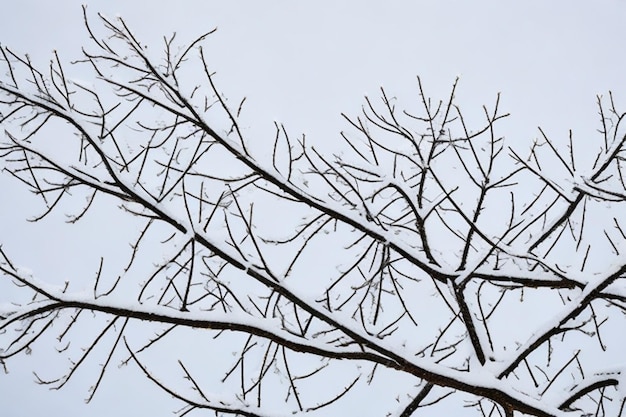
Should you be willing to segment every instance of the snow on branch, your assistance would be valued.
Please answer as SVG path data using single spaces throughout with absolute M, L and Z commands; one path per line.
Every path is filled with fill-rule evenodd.
M 602 408 L 604 415 L 620 415 L 625 405 L 622 371 L 602 371 L 620 349 L 612 332 L 624 328 L 626 263 L 624 255 L 624 148 L 626 139 L 612 95 L 609 108 L 598 99 L 602 126 L 597 157 L 588 167 L 581 162 L 572 134 L 562 142 L 541 131 L 527 154 L 508 145 L 498 126 L 505 117 L 498 95 L 479 120 L 469 120 L 456 100 L 457 79 L 445 100 L 431 100 L 417 77 L 415 108 L 405 109 L 383 88 L 378 99 L 367 97 L 359 115 L 342 114 L 349 130 L 340 133 L 343 149 L 330 153 L 315 139 L 293 136 L 277 122 L 275 136 L 266 138 L 240 127 L 245 99 L 232 106 L 218 86 L 218 76 L 210 67 L 210 48 L 204 43 L 213 30 L 184 45 L 165 37 L 163 53 L 155 57 L 122 20 L 99 16 L 96 26 L 84 15 L 90 43 L 76 64 L 92 72 L 92 79 L 73 79 L 56 53 L 48 69 L 36 69 L 27 57 L 2 46 L 0 60 L 0 123 L 5 131 L 0 150 L 4 172 L 41 198 L 43 210 L 31 220 L 38 225 L 54 213 L 72 207 L 67 228 L 90 222 L 90 214 L 125 216 L 137 231 L 123 259 L 101 258 L 94 277 L 69 277 L 64 286 L 53 285 L 56 271 L 45 271 L 46 282 L 14 264 L 9 245 L 0 246 L 0 288 L 10 288 L 0 310 L 0 363 L 48 342 L 71 360 L 70 370 L 60 377 L 38 377 L 38 382 L 60 388 L 95 356 L 106 354 L 88 400 L 94 396 L 112 362 L 135 365 L 141 375 L 184 404 L 183 415 L 200 408 L 231 415 L 340 415 L 346 404 L 393 385 L 397 393 L 376 398 L 376 413 L 405 417 L 441 403 L 466 404 L 478 415 L 572 416 Z M 206 358 L 210 351 L 210 375 L 194 368 Z M 165 351 L 163 363 L 154 363 L 148 353 Z M 79 254 L 68 254 L 70 262 L 80 263 Z M 89 329 L 85 340 L 73 329 Z

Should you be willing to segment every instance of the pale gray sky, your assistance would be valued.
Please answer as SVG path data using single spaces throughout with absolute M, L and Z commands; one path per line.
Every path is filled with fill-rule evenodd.
M 623 42 L 626 37 L 626 0 L 576 1 L 440 1 L 436 2 L 382 1 L 239 1 L 233 2 L 195 1 L 175 2 L 158 0 L 145 2 L 89 1 L 88 14 L 100 12 L 110 16 L 121 15 L 144 43 L 160 52 L 162 37 L 176 31 L 180 40 L 189 40 L 216 26 L 218 30 L 207 43 L 211 66 L 225 95 L 237 103 L 244 95 L 248 97 L 244 123 L 251 133 L 273 135 L 273 121 L 282 121 L 293 134 L 306 133 L 312 142 L 336 141 L 339 130 L 346 128 L 339 113 L 357 114 L 366 93 L 375 97 L 380 86 L 406 104 L 418 100 L 415 77 L 420 74 L 429 95 L 445 99 L 456 76 L 461 76 L 457 97 L 471 117 L 480 117 L 482 104 L 492 105 L 498 92 L 502 92 L 502 109 L 513 114 L 501 131 L 515 144 L 530 143 L 537 134 L 537 126 L 543 126 L 547 133 L 565 138 L 569 128 L 584 143 L 598 129 L 595 96 L 613 90 L 619 103 L 626 103 L 626 59 Z M 120 380 L 139 382 L 136 370 L 114 370 L 88 409 L 81 403 L 95 375 L 86 366 L 66 390 L 49 392 L 33 383 L 32 369 L 43 370 L 58 356 L 37 352 L 8 363 L 11 374 L 0 373 L 0 414 L 13 417 L 53 415 L 130 416 L 141 406 L 143 415 L 168 415 L 174 406 L 147 382 L 137 391 L 121 387 Z M 63 60 L 77 58 L 81 45 L 88 42 L 82 22 L 81 1 L 65 0 L 56 2 L 24 0 L 5 3 L 0 18 L 0 42 L 20 53 L 28 53 L 34 62 L 46 64 L 55 48 Z M 71 241 L 71 232 L 58 238 L 55 228 L 53 242 L 39 235 L 36 228 L 22 219 L 40 212 L 18 182 L 0 173 L 0 242 L 20 249 L 14 256 L 35 271 L 55 266 L 55 251 L 81 247 L 82 242 Z M 61 270 L 68 274 L 73 266 L 63 265 Z M 78 78 L 84 75 L 79 71 L 71 75 Z

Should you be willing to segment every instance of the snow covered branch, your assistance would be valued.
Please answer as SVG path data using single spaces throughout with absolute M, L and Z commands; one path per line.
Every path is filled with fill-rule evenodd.
M 123 20 L 99 16 L 97 28 L 84 16 L 91 43 L 76 64 L 94 74 L 90 81 L 75 80 L 56 54 L 47 70 L 35 68 L 27 57 L 3 46 L 0 62 L 0 122 L 5 131 L 0 153 L 5 171 L 42 199 L 44 211 L 31 220 L 40 225 L 55 212 L 71 207 L 67 228 L 94 221 L 105 226 L 110 212 L 127 217 L 137 232 L 124 259 L 102 258 L 94 278 L 74 277 L 55 287 L 55 272 L 32 273 L 14 264 L 10 246 L 0 247 L 0 288 L 9 288 L 20 297 L 0 300 L 0 362 L 50 341 L 72 364 L 63 377 L 39 378 L 40 383 L 60 388 L 99 351 L 108 350 L 89 398 L 94 396 L 111 361 L 134 365 L 149 380 L 185 404 L 183 415 L 198 409 L 236 415 L 331 415 L 349 402 L 392 384 L 398 392 L 378 399 L 376 413 L 406 417 L 445 403 L 469 406 L 478 415 L 572 416 L 602 408 L 604 415 L 622 415 L 625 399 L 621 370 L 602 372 L 622 348 L 611 333 L 623 328 L 626 309 L 626 270 L 624 221 L 626 132 L 611 95 L 609 111 L 599 98 L 602 128 L 595 160 L 576 152 L 572 133 L 564 144 L 541 131 L 528 153 L 508 144 L 498 129 L 504 118 L 499 95 L 478 121 L 466 117 L 455 97 L 458 79 L 445 100 L 431 100 L 418 77 L 415 108 L 401 109 L 398 99 L 381 88 L 380 99 L 366 98 L 360 115 L 343 115 L 349 130 L 340 133 L 342 147 L 328 151 L 324 142 L 293 136 L 275 122 L 275 135 L 266 139 L 243 127 L 245 99 L 233 107 L 217 86 L 218 76 L 210 69 L 209 32 L 180 47 L 173 36 L 165 39 L 163 53 L 157 56 L 136 38 Z M 93 336 L 86 341 L 72 335 L 72 328 L 90 327 Z M 192 365 L 208 359 L 211 375 L 201 376 Z M 164 351 L 163 362 L 152 362 L 148 353 Z

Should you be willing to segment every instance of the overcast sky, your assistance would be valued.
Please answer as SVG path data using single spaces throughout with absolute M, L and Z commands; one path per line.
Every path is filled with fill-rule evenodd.
M 448 1 L 426 2 L 404 1 L 264 1 L 192 1 L 178 2 L 154 0 L 139 8 L 139 2 L 117 1 L 88 1 L 89 16 L 101 12 L 112 17 L 120 14 L 143 42 L 160 52 L 162 36 L 177 32 L 179 41 L 190 40 L 216 26 L 218 30 L 206 44 L 210 65 L 218 74 L 217 81 L 225 95 L 236 101 L 247 95 L 246 128 L 257 134 L 271 134 L 274 120 L 283 122 L 293 134 L 306 133 L 312 142 L 335 141 L 344 125 L 339 113 L 357 114 L 366 94 L 375 97 L 380 86 L 404 102 L 418 101 L 416 75 L 421 76 L 427 93 L 436 98 L 446 98 L 455 77 L 459 76 L 458 103 L 471 114 L 479 115 L 480 105 L 492 105 L 498 92 L 502 92 L 502 110 L 512 114 L 503 133 L 515 144 L 531 143 L 540 125 L 551 135 L 565 138 L 570 128 L 581 142 L 590 141 L 598 125 L 596 95 L 613 91 L 618 103 L 626 103 L 625 0 L 575 1 Z M 49 415 L 52 406 L 56 415 L 131 415 L 132 408 L 121 408 L 120 403 L 133 402 L 146 408 L 145 415 L 167 415 L 174 405 L 148 384 L 138 393 L 106 382 L 88 410 L 82 403 L 94 376 L 84 371 L 66 390 L 49 392 L 33 383 L 32 369 L 45 369 L 48 356 L 31 355 L 9 363 L 10 375 L 0 374 L 0 414 L 13 417 Z M 28 53 L 35 63 L 46 64 L 55 48 L 66 61 L 79 57 L 81 45 L 88 42 L 82 21 L 81 1 L 19 1 L 5 2 L 0 15 L 0 43 L 22 53 Z M 54 260 L 54 248 L 72 246 L 70 241 L 44 248 L 31 241 L 37 233 L 22 220 L 37 213 L 21 186 L 6 174 L 0 174 L 0 244 L 9 233 L 22 263 L 41 253 Z M 50 264 L 35 258 L 32 269 L 47 268 Z M 124 367 L 111 381 L 134 372 Z M 73 77 L 89 76 L 76 70 Z

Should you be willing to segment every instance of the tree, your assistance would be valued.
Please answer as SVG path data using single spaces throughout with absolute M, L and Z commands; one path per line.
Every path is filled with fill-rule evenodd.
M 117 206 L 139 226 L 125 259 L 102 259 L 91 283 L 79 276 L 59 288 L 12 262 L 10 247 L 0 247 L 3 288 L 13 287 L 0 314 L 0 359 L 5 366 L 12 357 L 51 342 L 72 364 L 61 377 L 38 376 L 40 383 L 60 388 L 99 351 L 101 364 L 88 398 L 92 398 L 113 361 L 132 364 L 151 381 L 184 404 L 181 414 L 214 410 L 216 414 L 253 416 L 345 414 L 346 403 L 376 391 L 372 413 L 407 416 L 454 404 L 478 415 L 621 415 L 626 404 L 615 336 L 624 329 L 626 261 L 622 255 L 625 237 L 620 205 L 626 197 L 623 169 L 625 136 L 612 95 L 608 108 L 599 97 L 600 142 L 576 151 L 572 133 L 565 145 L 543 133 L 527 152 L 507 145 L 495 126 L 504 117 L 497 98 L 480 125 L 465 119 L 455 100 L 456 81 L 446 101 L 429 100 L 418 77 L 418 110 L 400 110 L 384 89 L 379 101 L 367 97 L 360 116 L 343 115 L 351 130 L 341 133 L 341 144 L 329 154 L 303 137 L 293 138 L 280 123 L 273 138 L 249 138 L 240 123 L 244 101 L 232 107 L 219 90 L 202 45 L 211 32 L 180 48 L 174 36 L 165 39 L 164 52 L 157 57 L 131 33 L 124 21 L 98 17 L 102 27 L 92 27 L 84 16 L 91 43 L 78 65 L 91 67 L 94 77 L 89 83 L 71 79 L 57 55 L 45 71 L 35 68 L 28 59 L 3 46 L 0 123 L 6 128 L 1 152 L 6 171 L 41 197 L 45 207 L 36 223 L 64 205 L 73 207 L 67 223 L 78 223 L 99 206 Z M 149 359 L 160 348 L 175 352 L 176 371 L 162 371 L 169 358 Z M 77 336 L 77 329 L 94 333 L 87 344 Z M 210 363 L 209 373 L 196 363 Z

